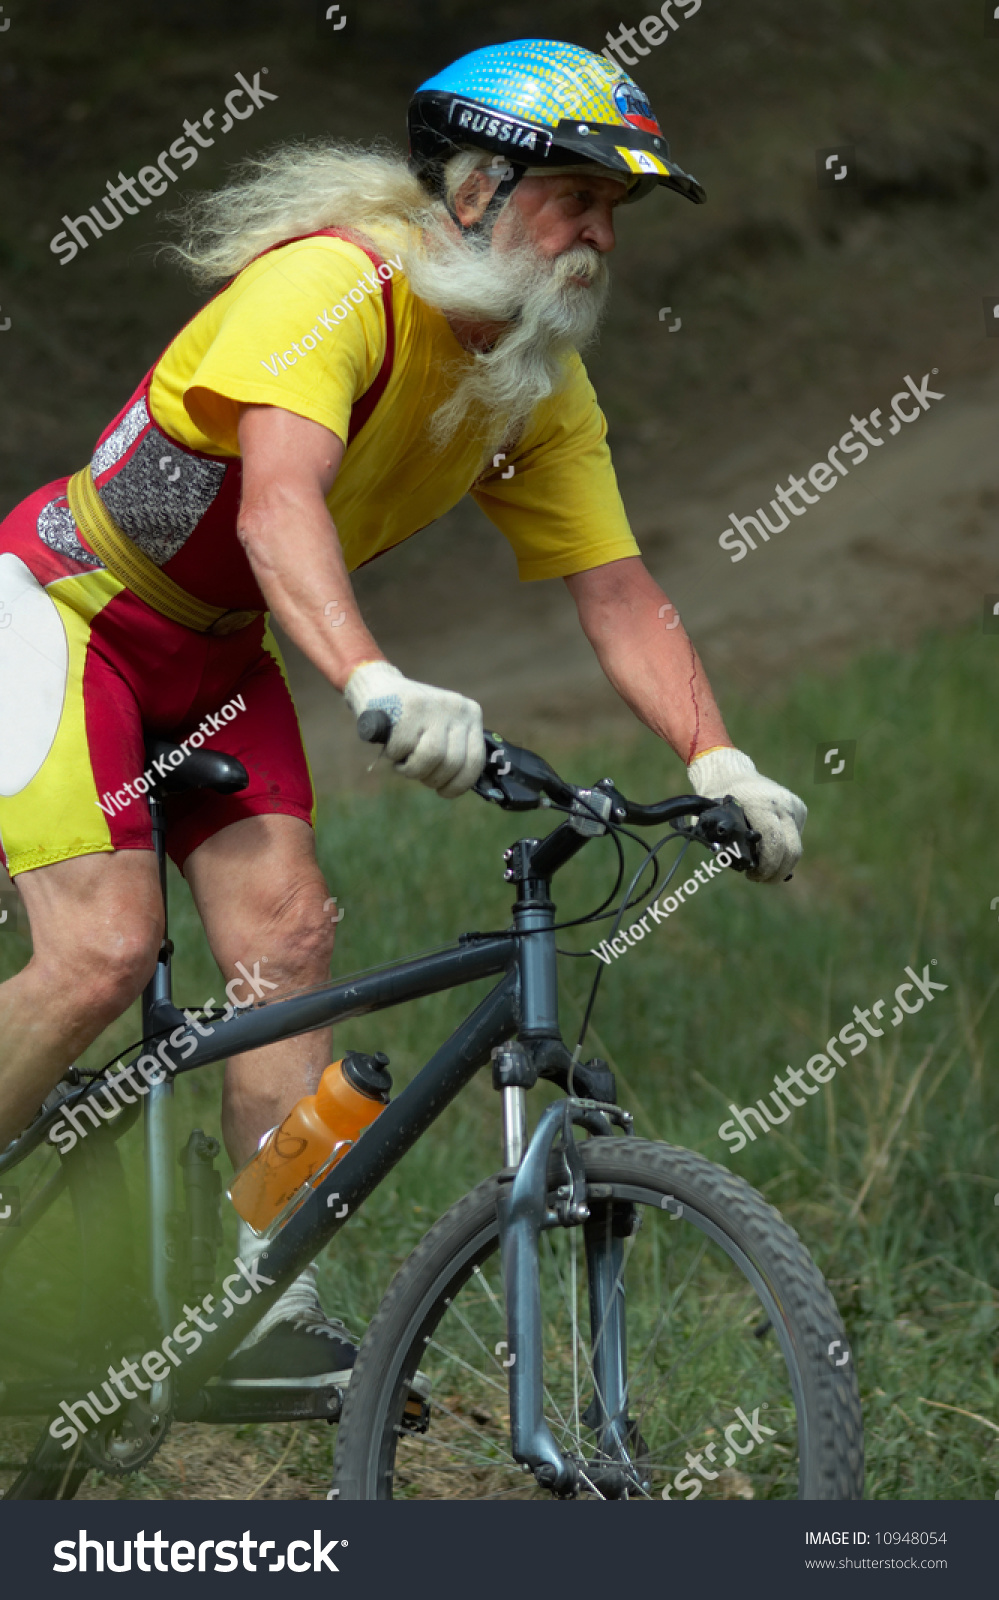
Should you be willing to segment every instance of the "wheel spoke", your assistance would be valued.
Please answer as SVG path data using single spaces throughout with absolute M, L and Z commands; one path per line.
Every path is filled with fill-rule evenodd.
M 571 1319 L 571 1338 L 573 1373 L 573 1414 L 574 1436 L 577 1440 L 580 1435 L 579 1392 L 579 1343 L 577 1273 L 577 1231 L 574 1227 L 570 1232 L 570 1297 Z
M 506 1396 L 508 1389 L 508 1385 L 499 1381 L 490 1375 L 482 1372 L 454 1351 L 442 1345 L 432 1338 L 428 1347 L 458 1365 L 481 1381 L 486 1383 Z
M 747 1185 L 698 1156 L 637 1140 L 597 1139 L 581 1145 L 588 1184 L 601 1186 L 590 1204 L 640 1206 L 645 1226 L 617 1237 L 618 1211 L 607 1212 L 607 1240 L 621 1260 L 612 1273 L 605 1262 L 597 1327 L 587 1273 L 595 1259 L 590 1238 L 583 1253 L 579 1227 L 544 1229 L 539 1242 L 542 1333 L 541 1416 L 576 1475 L 577 1492 L 586 1499 L 655 1499 L 685 1463 L 695 1475 L 678 1498 L 700 1483 L 700 1494 L 713 1499 L 793 1498 L 835 1481 L 842 1498 L 858 1498 L 862 1487 L 855 1444 L 861 1424 L 855 1381 L 831 1387 L 821 1341 L 843 1333 L 823 1281 L 795 1235 Z M 419 1251 L 409 1279 L 405 1265 L 374 1327 L 380 1344 L 361 1374 L 371 1382 L 348 1389 L 337 1469 L 350 1493 L 393 1492 L 430 1498 L 543 1499 L 546 1493 L 513 1457 L 507 1434 L 509 1382 L 495 1354 L 496 1329 L 507 1328 L 493 1179 L 434 1224 L 434 1248 Z M 426 1436 L 406 1430 L 383 1443 L 378 1429 L 378 1385 L 396 1381 L 417 1357 L 411 1340 L 431 1335 L 419 1355 L 435 1385 Z M 718 1432 L 739 1408 L 765 1402 L 785 1435 L 755 1438 L 751 1464 L 726 1450 Z M 623 1414 L 611 1418 L 593 1360 L 622 1315 L 628 1362 L 627 1387 L 612 1403 Z M 691 1200 L 681 1226 L 663 1218 L 660 1200 L 681 1187 Z M 761 1316 L 784 1323 L 790 1338 L 763 1344 L 748 1335 Z M 787 1423 L 795 1416 L 806 1459 L 788 1442 Z M 809 1417 L 798 1417 L 796 1396 L 808 1396 Z M 698 1480 L 690 1461 L 713 1463 Z M 386 1479 L 386 1451 L 397 1467 Z M 617 1354 L 607 1350 L 608 1374 Z

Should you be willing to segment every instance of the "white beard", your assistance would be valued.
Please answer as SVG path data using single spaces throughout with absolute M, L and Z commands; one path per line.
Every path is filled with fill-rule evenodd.
M 609 293 L 609 270 L 599 251 L 580 245 L 554 258 L 543 256 L 522 234 L 511 248 L 500 250 L 478 241 L 456 238 L 446 224 L 422 230 L 424 247 L 413 246 L 403 251 L 403 267 L 414 294 L 446 314 L 479 321 L 509 323 L 490 351 L 474 353 L 472 369 L 463 371 L 450 397 L 429 417 L 428 428 L 435 448 L 443 448 L 464 428 L 482 440 L 483 461 L 501 446 L 512 448 L 538 404 L 557 391 L 567 379 L 567 356 L 586 347 L 597 331 Z M 570 282 L 573 276 L 586 280 L 586 286 Z
M 521 217 L 507 206 L 500 218 L 516 235 L 506 250 L 457 236 L 443 206 L 430 198 L 402 160 L 329 140 L 285 147 L 256 163 L 256 174 L 221 190 L 193 197 L 185 211 L 185 239 L 173 250 L 205 285 L 234 275 L 270 245 L 332 225 L 368 237 L 380 248 L 383 235 L 400 254 L 414 293 L 441 312 L 480 321 L 508 323 L 492 350 L 474 355 L 472 366 L 456 360 L 454 391 L 429 419 L 430 442 L 440 449 L 463 428 L 482 440 L 483 461 L 522 433 L 535 407 L 564 384 L 569 353 L 583 349 L 596 332 L 606 301 L 610 278 L 603 256 L 588 247 L 578 247 L 555 259 L 543 258 L 528 242 Z M 573 274 L 589 280 L 589 288 L 568 282 Z

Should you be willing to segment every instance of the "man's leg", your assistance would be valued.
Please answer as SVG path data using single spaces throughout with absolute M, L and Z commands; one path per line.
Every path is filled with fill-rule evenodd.
M 316 862 L 313 831 L 306 822 L 286 815 L 269 814 L 240 820 L 220 830 L 190 853 L 184 867 L 214 954 L 226 979 L 237 976 L 237 961 L 279 987 L 267 991 L 268 999 L 327 981 L 335 927 L 323 907 L 329 892 Z M 318 1296 L 314 1262 L 284 1292 L 222 1370 L 224 1379 L 299 1383 L 346 1382 L 357 1351 L 344 1326 L 327 1318 Z M 252 1155 L 261 1136 L 281 1120 L 302 1096 L 313 1093 L 331 1057 L 330 1028 L 239 1055 L 227 1065 L 223 1107 L 223 1131 L 230 1157 L 237 1166 Z M 253 1258 L 262 1247 L 242 1220 L 239 1225 L 239 1249 L 244 1261 Z
M 24 968 L 0 986 L 0 1148 L 24 1129 L 72 1061 L 135 1000 L 153 972 L 163 932 L 163 909 L 154 854 L 146 850 L 125 850 L 78 857 L 23 872 L 16 879 L 30 922 L 34 953 Z
M 268 999 L 328 981 L 335 930 L 328 911 L 322 910 L 329 893 L 315 858 L 314 835 L 307 823 L 287 815 L 270 814 L 246 818 L 227 826 L 195 849 L 183 867 L 214 955 L 226 979 L 238 978 L 237 960 L 252 971 L 258 961 L 260 976 L 279 987 L 266 990 Z M 280 1121 L 300 1098 L 315 1091 L 324 1068 L 330 1064 L 331 1030 L 325 1029 L 245 1053 L 228 1063 L 221 1121 L 227 1149 L 235 1168 L 250 1158 L 263 1134 Z M 246 983 L 236 994 L 243 999 L 250 997 Z

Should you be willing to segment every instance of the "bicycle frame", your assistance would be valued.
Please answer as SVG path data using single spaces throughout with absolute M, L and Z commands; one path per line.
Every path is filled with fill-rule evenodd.
M 605 827 L 594 821 L 592 804 L 587 818 L 569 818 L 540 841 L 522 838 L 507 853 L 507 878 L 516 884 L 512 931 L 461 937 L 456 945 L 288 997 L 265 1001 L 193 1035 L 191 1024 L 171 999 L 171 942 L 165 933 L 156 970 L 143 995 L 144 1045 L 182 1028 L 188 1053 L 142 1101 L 147 1171 L 151 1289 L 164 1333 L 181 1318 L 169 1279 L 176 1163 L 172 1127 L 173 1079 L 209 1063 L 342 1021 L 496 975 L 500 980 L 282 1225 L 257 1259 L 258 1291 L 234 1306 L 227 1297 L 223 1319 L 205 1325 L 200 1348 L 185 1357 L 174 1376 L 177 1417 L 194 1421 L 209 1408 L 203 1387 L 295 1277 L 331 1239 L 504 1041 L 554 1041 L 564 1051 L 559 1025 L 552 875 Z M 547 1165 L 561 1124 L 588 1122 L 592 1131 L 610 1132 L 609 1120 L 594 1127 L 595 1103 L 571 1099 L 546 1111 L 498 1204 L 510 1348 L 518 1354 L 510 1373 L 513 1454 L 557 1493 L 572 1493 L 576 1478 L 544 1421 L 538 1242 L 540 1231 L 567 1220 L 547 1208 Z M 620 1245 L 609 1229 L 590 1221 L 584 1230 L 590 1283 L 590 1316 L 602 1444 L 610 1457 L 627 1461 L 627 1352 L 619 1289 Z M 55 1120 L 85 1100 L 102 1079 L 72 1091 L 0 1158 L 0 1174 L 41 1141 Z M 150 799 L 164 905 L 167 901 L 164 807 L 155 792 Z M 676 811 L 701 809 L 710 802 L 677 797 Z M 114 1137 L 135 1119 L 127 1113 L 107 1130 Z M 628 1127 L 631 1119 L 610 1107 L 601 1107 Z M 584 1205 L 571 1219 L 577 1223 L 589 1215 Z
M 173 1209 L 176 1165 L 172 1134 L 172 1101 L 175 1076 L 248 1050 L 492 976 L 502 980 L 431 1057 L 281 1229 L 258 1260 L 260 1275 L 272 1280 L 204 1337 L 200 1349 L 185 1359 L 175 1378 L 181 1403 L 213 1375 L 296 1274 L 315 1257 L 480 1068 L 488 1062 L 493 1048 L 513 1036 L 559 1039 L 553 922 L 554 906 L 540 907 L 524 895 L 515 910 L 514 931 L 493 936 L 464 935 L 455 946 L 380 968 L 291 997 L 266 1001 L 213 1025 L 210 1036 L 197 1035 L 171 998 L 171 943 L 166 933 L 156 969 L 143 995 L 143 1033 L 147 1050 L 178 1026 L 196 1043 L 187 1056 L 143 1100 L 152 1292 L 164 1332 L 172 1328 L 180 1315 L 168 1282 L 170 1259 L 168 1220 Z M 55 1120 L 83 1102 L 104 1080 L 96 1079 L 69 1094 L 0 1158 L 0 1173 L 20 1160 L 42 1141 Z M 166 908 L 167 894 L 162 801 L 151 795 L 154 838 Z M 134 1067 L 142 1050 L 126 1064 Z
M 334 1237 L 374 1189 L 490 1057 L 493 1048 L 518 1031 L 520 978 L 514 967 L 459 1026 L 293 1214 L 258 1259 L 259 1271 L 273 1280 L 205 1339 L 176 1375 L 179 1396 L 191 1395 L 214 1372 L 299 1271 Z M 423 959 L 431 970 L 421 974 L 422 961 L 406 962 L 309 995 L 311 1027 L 374 1011 L 502 972 L 514 955 L 512 939 L 492 941 L 474 950 L 456 948 Z M 215 1051 L 210 1059 L 305 1031 L 295 1016 L 307 999 L 303 996 L 268 1004 L 267 1029 L 256 1030 L 266 1019 L 261 1015 L 237 1018 L 242 1037 Z M 147 1119 L 156 1115 L 156 1107 L 148 1108 Z M 277 1018 L 285 1010 L 286 1022 Z

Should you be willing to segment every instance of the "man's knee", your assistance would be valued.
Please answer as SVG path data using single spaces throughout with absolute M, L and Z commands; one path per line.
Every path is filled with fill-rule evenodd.
M 287 971 L 306 973 L 327 969 L 333 952 L 336 931 L 321 881 L 314 881 L 286 900 L 275 926 L 278 947 L 273 956 Z
M 52 993 L 63 993 L 75 1011 L 91 1013 L 100 1019 L 117 1017 L 137 998 L 153 974 L 162 938 L 162 918 L 127 916 L 105 921 L 96 913 L 92 925 L 81 930 L 70 960 L 62 937 L 54 945 L 39 941 L 32 956 L 43 974 L 48 972 Z
M 163 935 L 162 920 L 130 919 L 104 930 L 92 946 L 90 956 L 93 969 L 104 973 L 103 985 L 116 996 L 128 992 L 138 994 L 150 979 L 155 968 Z
M 185 862 L 185 871 L 221 970 L 233 975 L 237 962 L 267 961 L 267 978 L 283 983 L 321 981 L 327 972 L 334 945 L 336 911 L 315 858 L 312 830 L 298 819 L 281 816 L 242 819 L 198 847 Z
M 51 982 L 53 995 L 72 994 L 74 1010 L 78 1004 L 92 1005 L 96 1010 L 123 1009 L 137 996 L 153 973 L 163 935 L 164 913 L 155 860 L 150 851 L 118 851 L 71 859 L 24 874 L 22 889 L 31 929 L 34 967 Z

